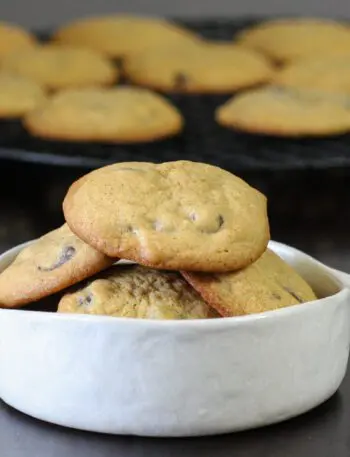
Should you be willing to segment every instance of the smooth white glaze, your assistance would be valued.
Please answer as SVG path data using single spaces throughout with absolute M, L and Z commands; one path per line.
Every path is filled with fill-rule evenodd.
M 314 302 L 266 313 L 242 317 L 195 321 L 158 321 L 13 310 L 0 310 L 0 396 L 6 403 L 32 416 L 61 425 L 87 430 L 119 434 L 132 434 L 148 436 L 193 436 L 235 431 L 274 423 L 302 413 L 325 401 L 337 390 L 344 376 L 348 362 L 350 335 L 350 281 L 347 275 L 328 268 L 297 250 L 271 241 L 270 247 L 292 264 L 311 284 L 320 296 L 329 296 Z M 6 267 L 23 246 L 20 246 L 0 256 L 0 270 Z

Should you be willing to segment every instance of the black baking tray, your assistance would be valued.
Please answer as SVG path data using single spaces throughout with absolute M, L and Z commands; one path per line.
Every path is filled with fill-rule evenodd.
M 214 119 L 214 110 L 232 95 L 209 96 L 205 95 L 166 95 L 180 109 L 185 119 L 185 127 L 183 133 L 170 139 L 153 143 L 131 145 L 55 142 L 36 139 L 27 134 L 18 121 L 0 121 L 0 158 L 72 167 L 95 168 L 119 161 L 135 160 L 156 162 L 183 159 L 206 162 L 218 165 L 230 170 L 278 170 L 345 167 L 350 165 L 350 134 L 346 135 L 313 139 L 314 138 L 290 139 L 239 133 L 219 126 Z M 257 22 L 263 18 L 246 18 L 244 19 L 228 20 L 180 21 L 205 37 L 212 39 L 231 40 L 236 32 Z M 47 33 L 39 35 L 45 38 Z

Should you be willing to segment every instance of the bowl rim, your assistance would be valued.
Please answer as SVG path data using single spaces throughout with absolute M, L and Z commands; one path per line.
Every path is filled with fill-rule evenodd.
M 287 318 L 308 311 L 311 305 L 314 311 L 316 312 L 327 303 L 328 307 L 330 301 L 337 303 L 348 298 L 350 303 L 350 275 L 349 278 L 349 285 L 345 284 L 341 277 L 346 274 L 331 268 L 309 255 L 298 249 L 283 243 L 271 240 L 268 247 L 275 251 L 277 247 L 278 251 L 292 252 L 297 256 L 324 270 L 334 282 L 338 284 L 340 289 L 337 293 L 323 298 L 283 308 L 247 315 L 209 319 L 158 320 L 156 319 L 145 319 L 118 317 L 113 317 L 102 315 L 95 315 L 51 312 L 45 311 L 37 311 L 13 308 L 0 308 L 0 316 L 4 313 L 13 313 L 18 316 L 34 317 L 40 320 L 80 322 L 88 323 L 92 325 L 96 324 L 117 325 L 121 323 L 125 324 L 158 328 L 179 327 L 189 328 L 194 327 L 197 329 L 202 328 L 223 328 L 240 326 L 244 324 L 250 324 L 253 322 L 260 323 L 276 319 Z M 13 247 L 0 255 L 0 261 L 4 259 L 12 256 L 36 240 L 31 240 Z

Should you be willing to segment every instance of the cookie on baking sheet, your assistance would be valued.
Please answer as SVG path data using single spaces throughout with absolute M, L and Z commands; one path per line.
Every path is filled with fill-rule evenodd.
M 4 22 L 0 22 L 0 63 L 4 57 L 13 52 L 26 49 L 33 48 L 37 43 L 35 36 L 30 33 L 19 26 L 9 23 Z
M 216 110 L 215 116 L 218 123 L 226 127 L 252 133 L 280 136 L 294 137 L 303 136 L 323 136 L 341 134 L 350 131 L 350 112 L 349 103 L 344 102 L 344 99 L 318 92 L 300 90 L 270 86 L 265 88 L 245 92 L 231 99 Z
M 297 89 L 316 90 L 329 93 L 350 94 L 350 50 L 349 53 L 341 55 L 302 59 L 285 67 L 274 75 L 273 82 L 278 85 L 288 87 L 292 87 Z
M 232 92 L 239 89 L 269 81 L 273 73 L 273 68 L 263 55 L 226 42 L 204 42 L 190 45 L 182 44 L 171 47 L 167 46 L 152 49 L 133 55 L 125 60 L 125 71 L 128 78 L 134 83 L 170 92 L 221 93 Z
M 22 250 L 11 265 L 0 274 L 0 307 L 14 308 L 33 302 L 62 290 L 112 265 L 115 261 L 98 252 L 78 238 L 70 230 L 66 224 L 60 228 L 45 235 Z
M 186 44 L 199 39 L 197 35 L 185 28 L 163 19 L 144 16 L 139 16 L 128 14 L 113 15 L 97 17 L 88 17 L 68 24 L 57 30 L 53 38 L 56 41 L 63 43 L 88 47 L 112 57 L 124 57 L 136 52 L 161 44 L 182 43 Z
M 262 52 L 269 57 L 281 63 L 290 62 L 303 57 L 312 57 L 316 55 L 331 54 L 335 54 L 339 52 L 350 51 L 350 28 L 348 25 L 328 19 L 297 18 L 293 19 L 282 19 L 264 22 L 243 31 L 234 38 L 242 45 Z
M 27 77 L 48 88 L 54 90 L 69 88 L 89 86 L 99 86 L 110 85 L 116 81 L 118 77 L 118 71 L 108 59 L 91 50 L 79 48 L 48 45 L 20 51 L 9 55 L 3 59 L 2 68 L 7 71 Z
M 39 84 L 24 77 L 7 73 L 0 73 L 0 118 L 16 118 L 24 115 L 46 100 L 46 96 L 45 92 Z
M 312 289 L 298 273 L 275 253 L 268 249 L 255 263 L 239 271 L 220 274 L 211 274 L 192 272 L 182 272 L 183 275 L 194 288 L 200 293 L 204 300 L 225 317 L 244 315 L 265 312 L 318 299 Z
M 238 177 L 217 167 L 201 163 L 186 161 L 176 161 L 159 164 L 134 162 L 116 164 L 93 171 L 75 182 L 70 188 L 65 198 L 63 206 L 66 219 L 72 230 L 85 241 L 107 255 L 125 258 L 150 267 L 173 270 L 216 271 L 229 271 L 244 267 L 258 258 L 266 248 L 269 238 L 269 228 L 265 197 Z
M 82 89 L 62 91 L 30 113 L 25 119 L 24 125 L 32 135 L 48 139 L 76 141 L 86 141 L 130 143 L 153 141 L 175 135 L 181 131 L 183 123 L 182 116 L 174 106 L 163 97 L 146 89 L 129 87 L 122 87 L 111 89 Z
M 64 295 L 60 301 L 57 312 L 70 313 L 78 313 L 96 315 L 105 315 L 117 317 L 170 320 L 177 319 L 202 319 L 219 316 L 182 277 L 179 273 L 159 271 L 135 265 L 118 265 L 107 270 L 75 290 Z

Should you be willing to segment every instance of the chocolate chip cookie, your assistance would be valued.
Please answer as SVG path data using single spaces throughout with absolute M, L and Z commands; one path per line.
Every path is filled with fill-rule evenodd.
M 277 255 L 268 249 L 255 263 L 239 271 L 221 274 L 212 274 L 189 272 L 181 272 L 188 281 L 202 296 L 206 301 L 224 317 L 237 316 L 264 312 L 315 300 L 316 296 L 311 288 L 298 273 Z
M 171 272 L 162 272 L 135 265 L 117 265 L 107 270 L 77 289 L 63 296 L 58 307 L 58 312 L 69 313 L 78 313 L 96 315 L 105 315 L 119 317 L 150 319 L 201 319 L 219 316 L 182 277 L 179 273 Z
M 273 73 L 273 67 L 264 56 L 253 51 L 224 42 L 207 42 L 202 43 L 182 44 L 172 47 L 166 46 L 154 48 L 134 55 L 125 60 L 125 73 L 130 80 L 137 84 L 168 92 L 195 93 L 229 93 L 247 87 L 269 81 Z
M 4 22 L 0 22 L 0 62 L 8 55 L 14 52 L 35 47 L 37 45 L 37 41 L 34 35 L 17 25 L 9 23 Z
M 98 252 L 75 236 L 66 224 L 60 228 L 45 235 L 22 250 L 11 265 L 0 274 L 0 307 L 14 308 L 33 302 L 62 290 L 112 265 L 115 261 Z
M 350 49 L 348 54 L 332 56 L 325 56 L 314 58 L 306 58 L 286 66 L 274 75 L 273 80 L 274 84 L 286 87 L 307 90 L 316 90 L 332 94 L 346 95 L 350 95 Z
M 276 61 L 284 63 L 294 61 L 304 57 L 310 57 L 319 56 L 325 54 L 335 54 L 346 51 L 350 51 L 350 28 L 347 24 L 328 19 L 296 18 L 282 19 L 264 22 L 243 31 L 236 37 L 238 43 L 252 49 L 260 51 Z
M 111 89 L 80 89 L 61 91 L 28 115 L 24 121 L 24 125 L 33 136 L 61 141 L 78 141 L 124 143 L 150 142 L 175 135 L 181 131 L 183 124 L 183 118 L 176 108 L 163 97 L 146 89 L 126 87 Z
M 56 46 L 46 45 L 20 51 L 9 55 L 3 59 L 2 66 L 3 69 L 14 74 L 18 74 L 29 78 L 48 89 L 57 90 L 65 88 L 71 88 L 89 86 L 102 86 L 109 85 L 117 81 L 118 77 L 118 71 L 109 60 L 95 52 L 87 49 L 64 46 Z
M 72 231 L 92 246 L 109 256 L 125 258 L 150 267 L 173 270 L 216 271 L 229 271 L 239 269 L 253 262 L 265 251 L 269 238 L 269 228 L 265 196 L 242 180 L 229 172 L 211 165 L 187 161 L 178 161 L 159 164 L 134 162 L 114 164 L 91 172 L 74 183 L 66 195 L 63 206 L 65 217 Z
M 111 57 L 118 58 L 122 58 L 151 47 L 156 47 L 160 44 L 184 43 L 184 44 L 199 40 L 196 34 L 172 22 L 159 18 L 126 14 L 116 14 L 107 16 L 93 17 L 89 17 L 75 21 L 60 28 L 54 35 L 53 39 L 58 42 L 73 45 L 78 45 L 93 49 Z
M 0 73 L 0 118 L 16 118 L 24 115 L 31 111 L 46 100 L 47 97 L 45 92 L 40 85 L 32 81 L 28 78 L 3 72 L 4 73 Z
M 297 90 L 293 88 L 271 86 L 264 88 L 251 90 L 236 96 L 217 109 L 215 115 L 217 122 L 223 126 L 245 132 L 278 136 L 294 137 L 311 136 L 323 136 L 341 134 L 350 131 L 350 117 L 349 100 L 316 91 Z

